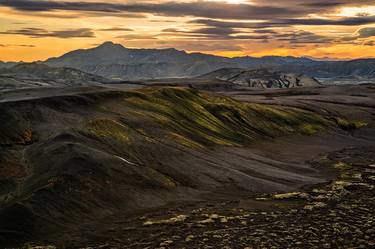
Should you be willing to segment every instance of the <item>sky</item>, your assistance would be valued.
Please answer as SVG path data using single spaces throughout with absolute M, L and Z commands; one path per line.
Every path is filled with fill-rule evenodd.
M 129 48 L 174 48 L 191 52 L 199 52 L 232 57 L 239 56 L 253 56 L 257 57 L 269 55 L 292 56 L 302 56 L 325 59 L 347 59 L 375 57 L 375 0 L 204 0 L 143 0 L 137 1 L 113 0 L 0 0 L 0 61 L 34 61 L 59 56 L 71 50 L 94 47 L 106 41 L 117 43 Z

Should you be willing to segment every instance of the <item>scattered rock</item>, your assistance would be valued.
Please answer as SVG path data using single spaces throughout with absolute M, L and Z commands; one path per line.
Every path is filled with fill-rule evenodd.
M 165 240 L 167 241 L 162 241 L 164 242 L 160 243 L 160 247 L 163 247 L 168 246 L 172 244 L 173 244 L 174 241 L 170 240 Z
M 186 242 L 192 241 L 195 237 L 194 235 L 188 235 L 185 239 Z
M 144 226 L 156 225 L 165 224 L 173 224 L 183 222 L 187 219 L 187 216 L 185 215 L 179 215 L 177 216 L 169 219 L 161 220 L 155 220 L 153 221 L 149 220 L 143 223 Z
M 322 208 L 327 206 L 328 205 L 322 202 L 314 202 L 305 206 L 304 207 L 305 210 L 310 210 L 310 211 L 317 208 Z
M 292 193 L 277 194 L 273 195 L 273 199 L 281 200 L 286 199 L 298 198 L 302 199 L 306 199 L 310 196 L 306 193 L 300 192 L 290 192 Z
M 229 220 L 225 217 L 222 217 L 220 220 L 221 223 L 227 223 L 228 221 Z

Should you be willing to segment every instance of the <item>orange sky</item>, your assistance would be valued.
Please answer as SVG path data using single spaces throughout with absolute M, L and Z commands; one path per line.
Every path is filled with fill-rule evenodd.
M 45 0 L 2 0 L 0 4 L 0 61 L 27 61 L 42 60 L 81 48 L 88 48 L 109 40 L 134 48 L 162 48 L 171 47 L 192 52 L 199 52 L 230 56 L 255 56 L 274 55 L 309 56 L 319 58 L 352 58 L 375 57 L 375 1 L 367 0 L 360 1 L 342 0 L 286 0 L 275 3 L 259 0 L 210 0 L 160 1 L 80 0 L 51 1 Z

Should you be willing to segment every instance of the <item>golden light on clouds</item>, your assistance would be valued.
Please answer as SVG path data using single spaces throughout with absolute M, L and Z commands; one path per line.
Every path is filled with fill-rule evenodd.
M 359 4 L 353 0 L 329 2 L 321 0 L 291 0 L 276 2 L 260 0 L 186 0 L 182 1 L 164 0 L 155 1 L 85 0 L 76 1 L 72 0 L 57 1 L 37 0 L 5 0 L 0 2 L 0 60 L 9 61 L 26 61 L 41 60 L 81 48 L 88 48 L 109 40 L 134 48 L 161 48 L 172 47 L 182 50 L 229 56 L 244 56 L 284 55 L 339 58 L 352 58 L 375 57 L 375 1 L 365 0 Z
M 339 10 L 337 15 L 346 17 L 359 16 L 370 16 L 375 15 L 375 6 L 368 6 L 364 7 L 346 7 L 342 8 Z
M 242 4 L 249 3 L 249 1 L 245 0 L 205 0 L 209 2 L 209 1 L 214 2 L 224 2 L 232 4 Z

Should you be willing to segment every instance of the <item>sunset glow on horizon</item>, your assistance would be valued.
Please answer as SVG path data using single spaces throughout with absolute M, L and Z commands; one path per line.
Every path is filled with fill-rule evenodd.
M 191 52 L 199 52 L 232 57 L 237 56 L 253 56 L 257 57 L 269 55 L 292 56 L 304 56 L 316 58 L 346 59 L 375 57 L 375 1 L 369 0 L 358 1 L 346 0 L 286 0 L 278 1 L 250 0 L 186 0 L 182 1 L 160 0 L 149 1 L 91 0 L 53 0 L 0 0 L 0 61 L 29 61 L 42 60 L 61 55 L 72 50 L 94 47 L 106 41 L 111 41 L 130 48 L 174 48 Z

